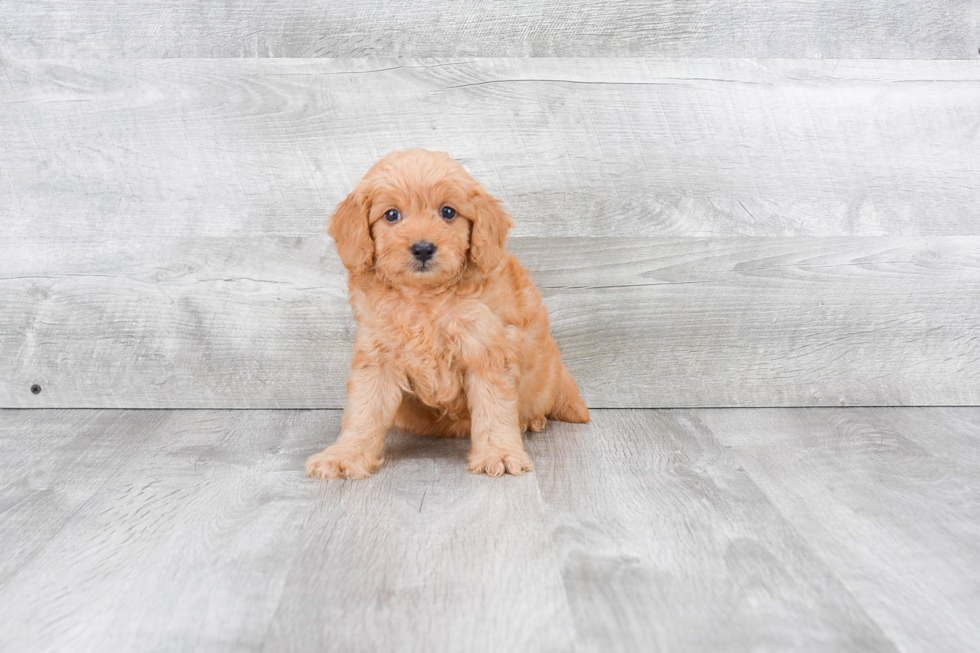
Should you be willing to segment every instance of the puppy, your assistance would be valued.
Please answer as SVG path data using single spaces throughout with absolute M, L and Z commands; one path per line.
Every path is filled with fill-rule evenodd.
M 366 479 L 384 462 L 384 438 L 391 425 L 425 435 L 472 438 L 467 467 L 474 473 L 519 475 L 534 468 L 521 440 L 524 430 L 544 430 L 548 418 L 567 422 L 588 423 L 590 414 L 549 330 L 549 318 L 537 289 L 517 259 L 503 248 L 512 222 L 505 208 L 446 153 L 412 149 L 391 153 L 375 164 L 329 218 L 329 230 L 348 275 L 349 299 L 357 324 L 341 433 L 333 445 L 306 460 L 306 475 L 327 479 Z

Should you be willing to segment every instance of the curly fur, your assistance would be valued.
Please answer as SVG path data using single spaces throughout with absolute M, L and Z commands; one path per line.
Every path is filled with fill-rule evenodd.
M 535 286 L 516 258 L 505 250 L 505 240 L 512 221 L 505 208 L 446 153 L 415 149 L 390 153 L 373 166 L 329 219 L 329 230 L 348 273 L 349 298 L 358 326 L 347 389 L 347 401 L 340 436 L 332 446 L 306 460 L 306 474 L 322 478 L 365 478 L 383 463 L 384 437 L 392 425 L 423 434 L 451 437 L 471 436 L 469 470 L 494 476 L 531 470 L 532 464 L 523 447 L 522 432 L 543 430 L 548 418 L 572 422 L 589 422 L 588 411 L 550 333 L 548 313 Z M 423 240 L 436 245 L 435 256 L 423 264 L 412 255 L 411 246 Z M 383 216 L 390 209 L 399 209 L 402 218 L 392 225 Z M 439 214 L 446 205 L 458 213 L 449 221 Z

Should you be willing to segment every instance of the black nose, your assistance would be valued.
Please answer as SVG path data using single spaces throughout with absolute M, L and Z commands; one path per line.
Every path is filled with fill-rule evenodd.
M 415 259 L 423 263 L 432 258 L 436 250 L 436 246 L 432 243 L 425 241 L 422 241 L 412 244 L 411 251 Z

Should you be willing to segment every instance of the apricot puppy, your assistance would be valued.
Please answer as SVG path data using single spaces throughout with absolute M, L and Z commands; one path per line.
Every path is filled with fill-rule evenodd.
M 519 475 L 534 468 L 523 446 L 523 431 L 542 431 L 548 418 L 568 422 L 589 422 L 589 413 L 549 331 L 549 318 L 539 293 L 521 264 L 503 248 L 512 222 L 505 208 L 446 153 L 412 149 L 391 153 L 375 164 L 330 217 L 328 230 L 348 271 L 349 300 L 358 323 L 341 432 L 335 443 L 306 461 L 306 475 L 328 479 L 369 477 L 384 461 L 384 437 L 392 425 L 422 434 L 451 437 L 472 437 L 467 466 L 475 473 Z

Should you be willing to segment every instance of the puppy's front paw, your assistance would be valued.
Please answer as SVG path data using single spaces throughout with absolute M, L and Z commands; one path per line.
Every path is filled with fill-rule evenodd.
M 506 473 L 517 476 L 533 469 L 533 464 L 527 453 L 522 449 L 501 450 L 497 449 L 490 449 L 481 451 L 471 451 L 468 460 L 468 468 L 471 472 L 479 474 L 484 473 L 492 477 L 498 477 Z
M 307 476 L 325 479 L 363 479 L 369 477 L 379 468 L 383 461 L 383 457 L 364 450 L 343 448 L 332 446 L 319 453 L 309 457 L 305 464 L 305 472 Z

